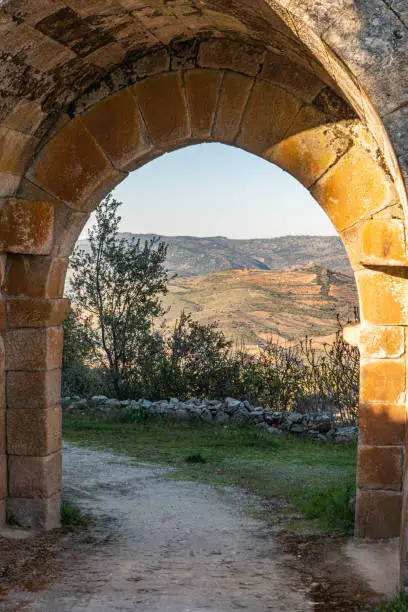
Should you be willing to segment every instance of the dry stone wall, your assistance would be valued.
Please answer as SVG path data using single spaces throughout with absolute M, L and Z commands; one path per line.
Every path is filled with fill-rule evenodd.
M 174 398 L 152 402 L 146 399 L 134 400 L 124 400 L 110 399 L 105 396 L 94 396 L 90 398 L 68 397 L 62 398 L 61 404 L 64 413 L 82 417 L 92 416 L 114 421 L 135 422 L 144 418 L 158 418 L 176 422 L 202 421 L 216 425 L 254 426 L 268 434 L 290 434 L 306 436 L 318 441 L 356 443 L 358 431 L 357 426 L 343 426 L 335 421 L 329 413 L 317 412 L 300 413 L 288 411 L 275 411 L 261 407 L 254 407 L 247 401 L 242 401 L 229 397 L 222 400 L 212 400 L 193 398 L 184 401 Z

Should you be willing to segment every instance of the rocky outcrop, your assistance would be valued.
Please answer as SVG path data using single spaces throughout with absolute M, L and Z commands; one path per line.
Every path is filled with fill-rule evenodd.
M 62 405 L 64 412 L 79 415 L 88 415 L 115 420 L 131 422 L 140 420 L 144 418 L 162 418 L 177 422 L 197 420 L 224 426 L 229 424 L 245 426 L 253 426 L 269 434 L 292 434 L 306 436 L 316 440 L 342 442 L 356 442 L 358 430 L 356 426 L 343 427 L 333 422 L 330 414 L 323 412 L 310 413 L 285 412 L 275 411 L 261 407 L 254 407 L 248 402 L 228 397 L 223 400 L 211 400 L 194 398 L 184 401 L 174 398 L 152 402 L 145 399 L 120 401 L 116 399 L 110 399 L 103 395 L 89 398 L 69 397 L 62 398 Z

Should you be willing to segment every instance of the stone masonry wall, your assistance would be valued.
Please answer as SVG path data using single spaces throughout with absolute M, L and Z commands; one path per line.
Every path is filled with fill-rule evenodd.
M 107 419 L 132 422 L 144 417 L 161 418 L 174 422 L 186 422 L 198 420 L 216 425 L 229 425 L 254 426 L 268 434 L 293 434 L 307 436 L 319 441 L 348 442 L 357 442 L 358 426 L 342 426 L 333 422 L 331 415 L 324 412 L 312 412 L 304 413 L 275 411 L 261 407 L 254 407 L 247 401 L 242 401 L 229 397 L 222 400 L 212 400 L 193 398 L 184 401 L 174 398 L 152 402 L 145 399 L 120 401 L 116 399 L 110 399 L 102 395 L 89 398 L 69 397 L 63 398 L 61 403 L 64 413 L 80 416 L 94 416 Z

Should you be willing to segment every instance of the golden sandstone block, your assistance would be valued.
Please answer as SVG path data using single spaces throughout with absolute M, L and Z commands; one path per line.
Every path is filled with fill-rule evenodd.
M 282 139 L 300 108 L 300 101 L 296 97 L 282 89 L 266 81 L 257 81 L 252 89 L 242 122 L 241 128 L 236 142 L 238 146 L 255 154 L 262 154 L 265 150 L 278 142 Z
M 12 455 L 26 455 L 39 456 L 48 455 L 59 450 L 61 443 L 61 412 L 59 404 L 46 409 L 34 409 L 30 408 L 10 409 L 7 412 L 7 452 Z
M 186 71 L 184 77 L 191 124 L 192 138 L 209 138 L 211 134 L 221 81 L 221 72 L 210 70 L 203 71 L 198 69 Z
M 391 403 L 405 403 L 406 373 L 405 360 L 368 360 L 364 359 L 361 364 L 360 375 L 360 398 L 362 403 L 380 402 Z
M 95 204 L 95 200 L 91 197 L 105 185 L 112 183 L 118 175 L 94 139 L 80 119 L 75 119 L 63 128 L 57 134 L 41 151 L 34 166 L 30 172 L 30 179 L 41 188 L 78 210 L 90 210 Z
M 357 491 L 356 504 L 355 531 L 355 535 L 362 538 L 364 537 L 377 539 L 384 538 L 398 537 L 400 533 L 402 501 L 402 493 L 395 491 L 369 491 L 362 490 Z
M 393 490 L 400 491 L 402 487 L 402 446 L 370 446 L 360 445 L 358 449 L 358 463 L 357 486 L 362 489 L 370 489 Z
M 405 231 L 403 221 L 398 219 L 376 219 L 363 222 L 361 229 L 361 261 L 366 264 L 379 265 L 408 265 L 408 258 L 406 257 L 405 240 Z
M 377 161 L 363 147 L 355 146 L 344 156 L 340 159 L 336 165 L 323 176 L 310 191 L 328 215 L 339 232 L 349 227 L 372 211 L 391 204 L 393 200 L 394 193 L 390 183 Z
M 6 385 L 7 403 L 8 409 L 25 409 L 29 408 L 36 409 L 43 409 L 59 405 L 60 400 L 61 378 L 61 372 L 59 368 L 54 370 L 36 371 L 11 371 L 6 373 Z
M 391 267 L 386 272 L 370 270 L 357 271 L 356 276 L 356 280 L 359 294 L 362 318 L 367 323 L 375 325 L 390 325 L 394 326 L 403 325 L 408 325 L 408 279 L 402 277 L 398 271 L 394 273 Z
M 8 459 L 8 483 L 9 493 L 11 497 L 22 498 L 47 498 L 61 490 L 62 462 L 61 451 L 44 457 L 18 456 L 10 455 Z
M 46 370 L 55 369 L 61 367 L 62 357 L 63 335 L 63 331 L 62 327 L 49 327 L 45 328 L 25 328 L 13 329 L 6 331 L 5 336 L 6 360 L 6 371 L 15 370 Z
M 230 143 L 234 140 L 238 133 L 242 116 L 244 112 L 250 93 L 253 83 L 252 79 L 240 74 L 225 72 L 223 77 L 213 132 L 214 139 L 224 142 Z
M 54 210 L 52 205 L 46 202 L 36 201 L 13 198 L 9 198 L 4 200 L 0 209 L 0 252 L 10 252 L 34 255 L 44 255 L 50 253 L 53 241 L 54 215 Z
M 404 441 L 407 419 L 406 408 L 405 404 L 369 403 L 359 405 L 359 442 L 365 445 L 395 445 L 402 444 Z
M 68 258 L 38 257 L 29 257 L 17 254 L 8 256 L 8 266 L 7 275 L 2 290 L 5 295 L 17 297 L 50 298 L 58 298 L 62 296 L 64 288 L 65 277 L 68 265 Z
M 136 84 L 132 89 L 135 94 L 143 116 L 147 124 L 148 133 L 155 144 L 161 146 L 176 144 L 189 136 L 190 132 L 190 127 L 188 118 L 187 107 L 180 74 L 170 73 L 155 76 Z
M 7 319 L 9 328 L 49 327 L 62 325 L 69 311 L 69 299 L 35 299 L 13 298 L 8 298 L 6 306 L 7 310 Z
M 330 136 L 330 127 L 321 127 L 317 129 L 305 131 L 285 139 L 264 153 L 264 157 L 296 177 L 304 186 L 309 187 L 330 167 L 344 154 L 348 147 L 350 140 L 346 136 L 342 137 L 334 133 Z
M 137 160 L 152 147 L 146 140 L 145 129 L 135 96 L 128 90 L 123 90 L 107 98 L 82 115 L 82 120 L 103 151 L 117 169 L 129 171 L 137 164 Z

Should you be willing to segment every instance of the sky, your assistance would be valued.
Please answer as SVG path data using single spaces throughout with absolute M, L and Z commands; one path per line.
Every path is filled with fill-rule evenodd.
M 114 197 L 124 203 L 119 212 L 122 218 L 120 230 L 135 233 L 152 233 L 161 235 L 222 236 L 233 238 L 268 238 L 285 235 L 313 234 L 318 235 L 334 235 L 336 231 L 327 216 L 308 192 L 297 180 L 271 163 L 237 148 L 219 144 L 201 144 L 187 147 L 164 155 L 136 170 L 114 190 Z M 86 237 L 88 224 L 81 235 Z

